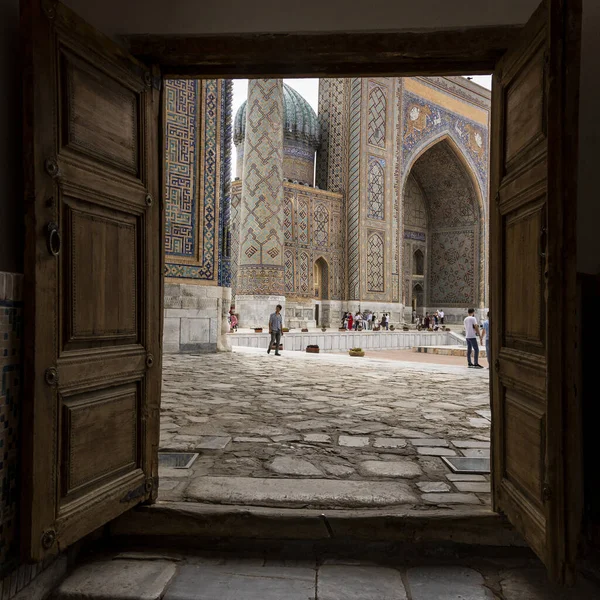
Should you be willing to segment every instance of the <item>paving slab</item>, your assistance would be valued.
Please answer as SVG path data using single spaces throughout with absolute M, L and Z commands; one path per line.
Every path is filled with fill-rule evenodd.
M 406 600 L 407 596 L 400 572 L 395 569 L 375 566 L 331 565 L 323 565 L 318 571 L 317 596 L 319 600 Z
M 364 447 L 369 445 L 369 437 L 363 436 L 353 436 L 341 435 L 338 439 L 338 443 L 340 446 L 351 447 Z
M 190 483 L 186 491 L 186 499 L 200 502 L 280 507 L 321 507 L 325 508 L 390 506 L 415 503 L 418 499 L 410 486 L 402 482 L 386 482 L 313 479 L 290 479 L 239 477 L 203 477 Z
M 322 476 L 323 474 L 321 470 L 308 461 L 306 460 L 285 456 L 278 456 L 269 464 L 269 469 L 275 473 L 299 476 Z
M 479 482 L 488 481 L 484 475 L 474 474 L 470 475 L 468 474 L 464 474 L 450 473 L 445 475 L 449 481 L 456 482 Z
M 433 447 L 418 447 L 417 450 L 418 454 L 426 456 L 456 456 L 456 451 L 449 448 Z
M 338 477 L 343 477 L 348 476 L 355 472 L 354 468 L 347 466 L 328 463 L 322 463 L 320 465 L 327 474 L 332 475 Z
M 494 596 L 491 591 L 484 586 L 484 579 L 480 573 L 472 569 L 455 566 L 433 566 L 431 567 L 417 567 L 408 569 L 407 580 L 412 600 L 493 600 Z
M 489 428 L 491 423 L 488 419 L 482 418 L 478 417 L 480 418 L 469 418 L 469 422 L 472 427 L 479 428 Z
M 427 503 L 434 504 L 481 504 L 480 500 L 474 494 L 462 493 L 426 493 L 422 495 L 422 499 Z
M 424 493 L 439 493 L 450 492 L 451 488 L 449 484 L 442 482 L 419 482 L 415 485 Z
M 364 461 L 359 464 L 359 472 L 369 475 L 380 477 L 387 477 L 410 478 L 420 476 L 422 471 L 418 464 L 408 459 L 404 460 L 390 461 Z
M 304 441 L 308 442 L 323 443 L 327 443 L 331 442 L 331 437 L 326 434 L 314 433 L 316 434 L 308 434 L 304 436 Z
M 460 492 L 486 493 L 491 493 L 491 482 L 457 482 L 459 481 L 453 483 Z
M 490 449 L 490 441 L 464 440 L 452 440 L 451 443 L 457 448 L 475 448 Z
M 159 560 L 148 561 L 132 560 L 108 560 L 104 561 L 95 561 L 79 567 L 62 582 L 55 594 L 54 600 L 159 600 L 162 596 L 167 585 L 175 575 L 176 567 L 174 562 Z
M 164 596 L 164 600 L 315 600 L 315 569 L 304 567 L 295 568 L 272 566 L 244 567 L 240 565 L 231 567 L 227 565 L 187 565 L 183 566 Z
M 374 440 L 373 446 L 376 448 L 390 448 L 394 449 L 399 448 L 404 448 L 407 446 L 407 442 L 405 439 L 397 438 L 383 438 L 379 437 Z
M 411 442 L 414 446 L 440 447 L 447 447 L 449 444 L 447 440 L 438 438 L 430 438 L 426 439 L 420 438 L 422 439 L 412 439 Z

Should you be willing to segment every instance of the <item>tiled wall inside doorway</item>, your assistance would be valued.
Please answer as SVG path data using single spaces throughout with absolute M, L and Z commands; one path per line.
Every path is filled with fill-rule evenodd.
M 21 405 L 23 308 L 22 299 L 22 274 L 0 272 L 0 460 L 0 474 L 1 478 L 0 499 L 0 580 L 10 570 L 14 569 L 18 553 L 17 544 L 18 468 L 18 447 L 19 417 Z

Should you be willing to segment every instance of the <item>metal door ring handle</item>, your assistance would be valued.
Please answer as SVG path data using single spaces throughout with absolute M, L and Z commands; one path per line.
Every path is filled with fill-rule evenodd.
M 59 232 L 58 227 L 55 223 L 49 223 L 47 227 L 47 244 L 49 252 L 54 256 L 58 256 L 61 248 L 61 237 Z

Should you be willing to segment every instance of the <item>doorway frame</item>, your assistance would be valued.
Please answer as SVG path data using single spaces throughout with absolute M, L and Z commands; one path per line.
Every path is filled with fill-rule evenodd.
M 525 25 L 502 25 L 500 26 L 415 29 L 375 32 L 357 32 L 271 33 L 179 35 L 142 34 L 118 36 L 120 40 L 136 58 L 159 67 L 163 78 L 196 79 L 235 78 L 306 78 L 390 76 L 395 77 L 430 76 L 450 76 L 492 74 L 505 53 L 520 35 Z M 567 451 L 578 454 L 583 441 L 581 434 L 570 436 Z M 493 276 L 489 254 L 483 272 L 489 277 L 488 294 L 488 308 L 492 298 Z M 492 200 L 489 189 L 486 197 L 480 197 L 483 217 L 489 219 Z M 575 255 L 577 250 L 575 237 L 566 237 L 564 252 Z M 572 494 L 581 485 L 582 472 L 573 476 Z M 582 373 L 573 374 L 573 388 L 581 388 Z M 570 362 L 575 363 L 577 351 L 573 351 Z M 575 392 L 572 391 L 572 404 L 576 403 Z M 492 103 L 491 111 L 501 109 Z M 571 323 L 575 323 L 575 315 L 570 315 Z M 577 422 L 573 415 L 568 415 L 572 422 Z M 476 194 L 482 191 L 475 185 Z

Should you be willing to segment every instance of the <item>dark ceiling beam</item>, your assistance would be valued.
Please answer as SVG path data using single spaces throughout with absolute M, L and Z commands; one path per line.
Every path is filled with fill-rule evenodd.
M 491 72 L 498 60 L 521 30 L 518 25 L 437 30 L 418 30 L 387 32 L 279 33 L 204 35 L 134 35 L 122 37 L 132 53 L 146 62 L 160 65 L 165 76 L 185 78 L 216 77 L 309 77 L 387 75 L 393 76 L 483 74 Z

